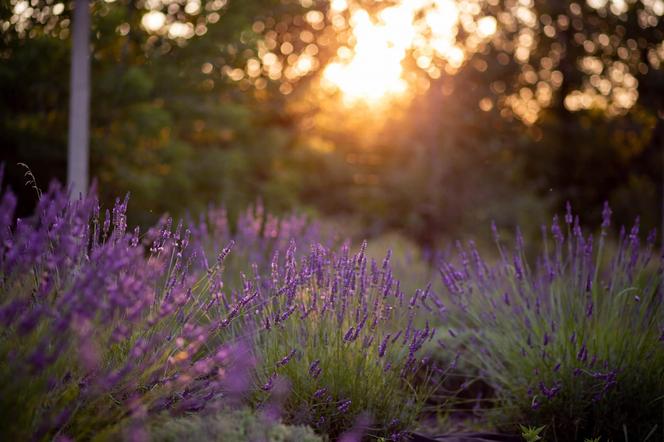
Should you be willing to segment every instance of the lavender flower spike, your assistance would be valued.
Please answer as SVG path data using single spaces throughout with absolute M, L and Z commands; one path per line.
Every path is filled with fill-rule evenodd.
M 295 354 L 296 353 L 296 349 L 292 349 L 290 353 L 283 358 L 278 362 L 276 363 L 277 367 L 281 367 L 287 365 Z

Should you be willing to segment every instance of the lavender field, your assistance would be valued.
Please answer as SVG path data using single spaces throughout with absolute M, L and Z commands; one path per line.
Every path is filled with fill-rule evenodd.
M 664 442 L 664 0 L 1 0 L 0 5 L 0 442 L 538 442 Z
M 501 241 L 497 226 L 492 226 L 498 254 L 486 262 L 471 241 L 434 260 L 440 281 L 417 280 L 421 288 L 406 292 L 392 270 L 390 250 L 381 260 L 367 255 L 367 242 L 357 244 L 323 235 L 317 223 L 296 215 L 275 218 L 257 207 L 238 218 L 236 230 L 230 231 L 224 209 L 211 208 L 197 220 L 187 223 L 166 217 L 145 232 L 127 225 L 126 211 L 131 198 L 118 199 L 112 208 L 102 208 L 94 194 L 73 200 L 55 183 L 41 196 L 33 217 L 13 220 L 16 198 L 10 190 L 2 193 L 0 321 L 2 432 L 10 440 L 362 440 L 408 440 L 414 432 L 424 434 L 460 426 L 525 436 L 539 428 L 564 440 L 628 435 L 634 440 L 660 440 L 664 381 L 664 311 L 662 289 L 662 256 L 653 231 L 643 240 L 638 222 L 615 238 L 608 234 L 612 210 L 605 205 L 601 227 L 585 231 L 569 206 L 562 218 L 542 227 L 542 241 L 528 247 L 518 229 L 514 243 Z

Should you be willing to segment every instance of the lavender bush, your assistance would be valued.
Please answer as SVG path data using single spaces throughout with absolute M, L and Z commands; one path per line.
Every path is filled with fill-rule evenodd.
M 412 428 L 433 388 L 430 382 L 414 383 L 417 374 L 429 379 L 432 374 L 421 354 L 422 344 L 434 338 L 434 331 L 428 323 L 418 329 L 414 322 L 416 313 L 423 305 L 427 305 L 428 290 L 417 290 L 410 298 L 402 292 L 390 269 L 389 253 L 381 265 L 367 259 L 365 243 L 357 254 L 351 255 L 346 245 L 336 254 L 322 247 L 313 247 L 307 256 L 297 264 L 294 245 L 290 247 L 282 263 L 275 257 L 271 281 L 265 284 L 258 280 L 254 285 L 271 287 L 271 296 L 256 313 L 263 330 L 254 335 L 260 360 L 257 382 L 262 391 L 256 398 L 260 407 L 283 414 L 289 422 L 308 425 L 334 438 L 345 432 L 401 439 L 405 429 Z
M 599 436 L 617 441 L 629 434 L 629 440 L 658 440 L 663 437 L 661 422 L 664 411 L 664 316 L 662 274 L 664 260 L 654 250 L 655 234 L 651 233 L 643 245 L 640 240 L 638 220 L 629 232 L 622 228 L 616 247 L 607 240 L 611 209 L 606 206 L 599 236 L 584 232 L 569 206 L 562 228 L 555 217 L 550 228 L 552 239 L 544 226 L 541 253 L 535 261 L 527 259 L 523 239 L 517 232 L 516 245 L 512 251 L 503 247 L 494 228 L 501 260 L 496 266 L 487 265 L 472 244 L 467 248 L 459 247 L 459 259 L 457 263 L 444 262 L 441 269 L 442 278 L 455 312 L 447 318 L 451 323 L 448 341 L 456 341 L 466 360 L 477 368 L 481 377 L 495 389 L 498 401 L 491 414 L 501 428 L 515 430 L 518 423 L 545 427 L 543 435 L 549 440 L 578 440 Z
M 170 228 L 155 229 L 142 238 L 138 230 L 127 233 L 125 212 L 128 200 L 117 202 L 112 211 L 101 213 L 95 199 L 91 197 L 72 202 L 56 184 L 41 198 L 33 218 L 13 222 L 14 196 L 8 191 L 3 194 L 0 204 L 0 381 L 0 433 L 9 440 L 66 438 L 85 439 L 108 427 L 124 421 L 132 439 L 145 439 L 143 422 L 150 413 L 162 410 L 179 411 L 197 410 L 219 402 L 228 404 L 234 395 L 244 392 L 253 360 L 247 347 L 225 338 L 225 328 L 247 303 L 218 303 L 209 298 L 210 291 L 221 286 L 220 273 L 225 253 L 200 278 L 189 270 L 196 255 L 188 252 L 189 232 L 180 227 L 173 233 Z
M 429 289 L 406 296 L 390 271 L 389 255 L 380 266 L 366 257 L 366 245 L 353 256 L 346 245 L 338 254 L 320 244 L 316 225 L 294 216 L 280 221 L 256 210 L 241 216 L 236 233 L 230 233 L 225 215 L 214 214 L 190 229 L 167 218 L 143 234 L 137 229 L 128 231 L 125 213 L 129 199 L 118 200 L 113 210 L 101 210 L 94 195 L 74 201 L 55 183 L 40 199 L 33 218 L 14 220 L 15 197 L 7 190 L 0 201 L 0 434 L 12 440 L 88 439 L 93 438 L 144 440 L 157 436 L 169 439 L 160 422 L 173 418 L 173 428 L 193 428 L 204 433 L 228 424 L 235 412 L 222 411 L 252 401 L 264 420 L 282 416 L 287 422 L 312 425 L 319 433 L 334 436 L 372 434 L 399 439 L 414 423 L 432 387 L 424 381 L 433 371 L 421 356 L 423 344 L 435 336 L 428 322 L 417 327 L 416 313 L 428 305 Z M 243 244 L 235 259 L 228 259 L 235 242 Z M 177 417 L 205 410 L 205 418 Z M 310 245 L 298 254 L 296 241 Z M 267 426 L 264 431 L 283 431 L 278 425 Z M 286 429 L 307 434 L 307 430 Z
M 190 219 L 192 250 L 197 250 L 204 268 L 208 266 L 207 262 L 219 254 L 227 244 L 233 242 L 235 246 L 232 254 L 226 259 L 224 281 L 227 287 L 237 290 L 242 290 L 242 280 L 241 275 L 254 267 L 260 273 L 269 273 L 273 255 L 277 252 L 284 254 L 291 241 L 295 241 L 305 249 L 311 244 L 322 243 L 331 247 L 335 242 L 334 236 L 324 230 L 321 224 L 295 212 L 278 217 L 266 211 L 260 199 L 256 204 L 238 215 L 236 219 L 232 219 L 223 206 L 210 205 L 205 213 L 200 214 L 196 222 Z

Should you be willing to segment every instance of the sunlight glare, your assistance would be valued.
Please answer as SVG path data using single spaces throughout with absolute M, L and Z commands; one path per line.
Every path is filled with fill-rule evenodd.
M 348 5 L 346 0 L 331 0 L 330 7 L 332 11 L 337 12 L 341 12 L 347 9 Z
M 487 16 L 480 19 L 477 24 L 478 30 L 479 35 L 484 38 L 492 36 L 496 32 L 497 28 L 497 23 L 495 17 Z
M 407 20 L 399 16 L 398 11 L 388 11 L 395 8 L 386 8 L 381 15 L 384 23 L 374 23 L 367 12 L 361 9 L 354 12 L 351 18 L 356 44 L 353 50 L 352 57 L 348 63 L 336 62 L 329 64 L 324 73 L 324 78 L 334 84 L 341 90 L 348 101 L 354 101 L 361 99 L 373 102 L 379 100 L 387 95 L 399 95 L 406 91 L 407 86 L 402 77 L 402 70 L 401 61 L 405 58 L 408 41 L 404 37 L 408 38 L 412 28 Z
M 146 30 L 150 32 L 155 32 L 160 30 L 164 25 L 166 20 L 166 16 L 162 12 L 158 11 L 151 11 L 142 16 L 141 23 Z
M 349 23 L 352 31 L 354 47 L 338 51 L 337 56 L 323 71 L 323 85 L 337 89 L 341 92 L 344 102 L 351 104 L 358 101 L 363 101 L 373 104 L 389 99 L 403 96 L 409 91 L 409 85 L 404 76 L 404 68 L 402 63 L 411 50 L 435 51 L 448 61 L 451 66 L 458 67 L 464 61 L 465 55 L 462 50 L 455 45 L 459 15 L 458 7 L 454 0 L 406 0 L 382 9 L 373 17 L 364 9 L 358 6 L 350 8 L 347 1 L 333 0 L 330 5 L 332 14 L 347 10 L 351 11 Z M 420 57 L 419 64 L 430 67 L 430 59 Z M 489 31 L 487 22 L 485 31 Z

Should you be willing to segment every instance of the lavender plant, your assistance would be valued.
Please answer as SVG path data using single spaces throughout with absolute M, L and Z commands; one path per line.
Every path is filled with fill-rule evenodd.
M 180 226 L 173 233 L 169 223 L 148 233 L 142 241 L 138 229 L 128 234 L 125 214 L 127 199 L 117 202 L 114 208 L 102 215 L 94 197 L 72 201 L 56 184 L 40 200 L 32 219 L 12 221 L 16 200 L 10 191 L 3 193 L 0 202 L 0 387 L 0 433 L 9 440 L 41 440 L 69 437 L 85 439 L 108 427 L 125 421 L 133 439 L 145 439 L 142 424 L 149 413 L 162 410 L 177 411 L 197 410 L 220 401 L 227 404 L 234 393 L 244 392 L 253 360 L 246 347 L 225 337 L 224 331 L 237 313 L 246 307 L 246 302 L 220 304 L 209 298 L 210 291 L 221 286 L 220 272 L 227 249 L 201 278 L 189 270 L 197 256 L 188 252 L 189 232 Z
M 295 241 L 304 247 L 310 244 L 325 243 L 328 247 L 334 243 L 332 235 L 323 233 L 321 225 L 317 222 L 297 213 L 291 213 L 278 217 L 266 211 L 260 200 L 253 207 L 249 207 L 233 220 L 223 206 L 210 205 L 205 213 L 200 214 L 196 222 L 190 221 L 192 236 L 192 250 L 196 250 L 203 261 L 218 255 L 228 243 L 233 242 L 237 246 L 225 262 L 225 285 L 237 290 L 242 290 L 241 274 L 254 266 L 261 273 L 269 272 L 272 258 L 275 252 L 285 253 L 291 241 Z
M 541 253 L 536 260 L 527 260 L 523 238 L 517 231 L 515 248 L 509 251 L 502 245 L 494 226 L 500 260 L 497 265 L 487 265 L 472 244 L 467 248 L 459 246 L 459 261 L 442 263 L 441 274 L 448 295 L 458 313 L 447 318 L 452 325 L 450 332 L 467 362 L 474 365 L 482 378 L 494 387 L 497 397 L 496 407 L 489 412 L 500 427 L 512 430 L 520 423 L 546 427 L 543 434 L 548 440 L 578 440 L 599 436 L 619 441 L 627 427 L 631 439 L 642 440 L 662 431 L 661 420 L 664 410 L 664 316 L 662 274 L 664 260 L 654 250 L 655 234 L 651 233 L 643 245 L 640 240 L 638 219 L 629 232 L 622 228 L 615 248 L 609 244 L 610 209 L 607 204 L 599 236 L 582 231 L 579 220 L 568 205 L 563 227 L 555 217 L 549 231 L 544 225 Z
M 390 269 L 389 253 L 381 265 L 367 260 L 365 243 L 357 254 L 351 256 L 347 244 L 337 254 L 317 245 L 297 264 L 294 245 L 290 247 L 282 263 L 275 256 L 270 281 L 256 281 L 254 286 L 266 286 L 271 294 L 256 313 L 257 323 L 262 328 L 254 334 L 257 352 L 261 357 L 256 381 L 263 392 L 255 397 L 260 407 L 282 413 L 288 422 L 307 425 L 334 438 L 357 425 L 358 420 L 364 422 L 363 428 L 354 432 L 401 439 L 404 430 L 412 427 L 434 387 L 429 382 L 413 383 L 417 374 L 429 378 L 433 375 L 421 354 L 423 344 L 434 337 L 434 331 L 427 322 L 424 327 L 417 328 L 414 323 L 416 312 L 427 303 L 428 291 L 417 290 L 410 298 L 402 292 Z
M 414 379 L 428 376 L 420 348 L 435 335 L 428 323 L 418 329 L 415 324 L 416 311 L 427 305 L 429 290 L 419 291 L 407 299 L 391 273 L 388 256 L 380 267 L 367 259 L 364 245 L 358 254 L 351 256 L 347 246 L 337 255 L 321 245 L 312 245 L 310 253 L 297 253 L 294 241 L 284 242 L 290 235 L 312 244 L 318 237 L 315 226 L 295 216 L 282 221 L 249 211 L 241 220 L 236 234 L 211 222 L 225 222 L 223 216 L 211 217 L 191 230 L 167 217 L 143 235 L 137 228 L 129 234 L 125 215 L 128 199 L 118 200 L 113 210 L 102 212 L 94 196 L 73 201 L 55 184 L 41 197 L 33 218 L 14 221 L 15 198 L 9 190 L 2 194 L 0 204 L 0 433 L 12 439 L 87 439 L 92 437 L 148 439 L 157 419 L 205 409 L 225 410 L 252 396 L 267 418 L 279 411 L 290 422 L 313 425 L 318 432 L 332 435 L 369 433 L 397 438 L 415 421 L 429 393 L 426 383 L 414 384 Z M 235 240 L 245 245 L 240 258 L 230 270 L 238 282 L 227 286 L 221 276 Z M 213 261 L 208 255 L 209 247 L 221 250 Z M 221 249 L 220 240 L 231 240 Z

